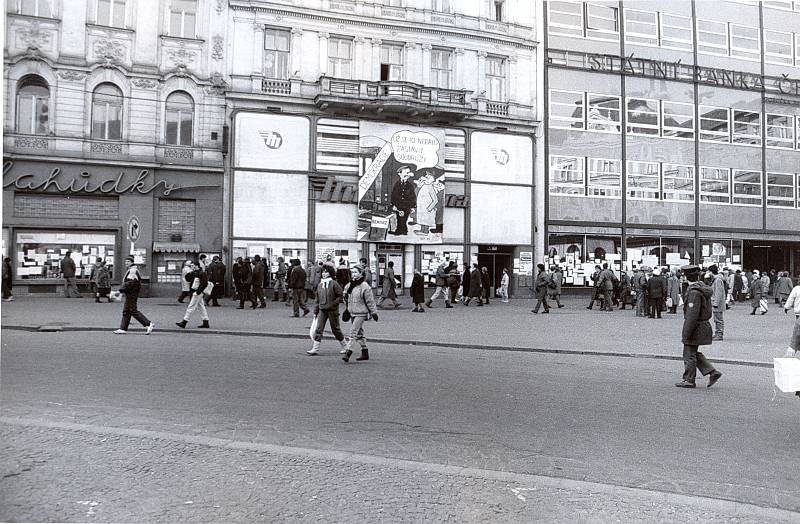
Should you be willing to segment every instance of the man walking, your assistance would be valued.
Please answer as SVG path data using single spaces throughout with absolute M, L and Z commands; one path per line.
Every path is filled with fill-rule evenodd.
M 708 387 L 713 386 L 722 376 L 698 349 L 702 345 L 712 345 L 712 330 L 709 320 L 712 315 L 711 297 L 713 293 L 710 286 L 698 281 L 701 271 L 698 265 L 688 265 L 681 268 L 689 283 L 684 302 L 684 323 L 682 333 L 682 341 L 684 345 L 683 354 L 685 369 L 682 382 L 677 383 L 675 387 L 686 388 L 695 388 L 696 371 L 699 369 L 703 376 L 709 375 Z
M 189 282 L 192 293 L 189 305 L 182 320 L 175 324 L 181 328 L 185 328 L 191 316 L 196 309 L 200 309 L 202 324 L 197 328 L 209 328 L 209 318 L 203 295 L 209 281 L 207 270 L 199 266 L 192 266 L 191 270 L 184 278 Z
M 305 304 L 305 289 L 307 274 L 300 264 L 300 259 L 291 259 L 292 266 L 289 278 L 289 287 L 292 291 L 293 299 L 293 317 L 299 317 L 299 310 L 303 309 L 304 313 L 303 316 L 307 315 L 310 311 Z
M 549 306 L 547 300 L 548 285 L 550 281 L 550 276 L 546 271 L 544 264 L 537 264 L 538 272 L 534 287 L 536 295 L 537 301 L 535 308 L 531 310 L 534 314 L 538 314 L 539 307 L 544 306 L 544 314 L 549 313 Z
M 382 286 L 381 298 L 376 307 L 382 308 L 384 301 L 388 299 L 391 300 L 395 309 L 399 307 L 399 303 L 397 301 L 395 273 L 394 272 L 394 265 L 393 261 L 389 261 L 386 269 L 384 275 Z
M 662 308 L 664 299 L 666 292 L 666 284 L 663 278 L 661 278 L 661 270 L 656 267 L 653 271 L 651 278 L 648 280 L 646 285 L 649 307 L 649 318 L 654 318 L 661 319 Z
M 452 308 L 449 298 L 449 289 L 447 284 L 448 276 L 448 262 L 442 262 L 437 268 L 435 276 L 436 291 L 427 299 L 425 303 L 428 308 L 432 308 L 432 301 L 437 299 L 441 296 L 445 301 L 445 308 Z
M 712 286 L 712 295 L 711 300 L 714 323 L 714 330 L 713 341 L 722 341 L 724 333 L 724 323 L 723 316 L 725 309 L 727 296 L 726 295 L 724 278 L 719 272 L 718 265 L 714 264 L 708 268 L 713 276 Z
M 252 281 L 253 277 L 252 270 L 249 258 L 245 258 L 239 268 L 239 305 L 236 309 L 244 309 L 244 302 L 250 300 L 253 310 L 257 305 L 255 299 L 251 293 Z
M 81 295 L 78 290 L 76 284 L 76 268 L 75 263 L 71 256 L 72 252 L 68 250 L 62 259 L 60 263 L 61 272 L 65 282 L 64 296 L 67 298 L 81 298 Z
M 154 324 L 143 314 L 138 309 L 138 299 L 141 288 L 141 277 L 137 267 L 134 263 L 134 257 L 129 255 L 125 258 L 126 272 L 123 278 L 123 284 L 118 291 L 125 295 L 125 301 L 120 328 L 113 332 L 116 334 L 126 334 L 132 317 L 136 319 L 141 325 L 146 327 L 146 334 L 150 334 L 154 328 Z
M 266 267 L 261 258 L 257 253 L 254 257 L 254 262 L 252 274 L 252 286 L 253 298 L 254 302 L 250 309 L 255 309 L 259 303 L 261 308 L 266 308 L 266 306 L 263 289 L 264 284 Z
M 602 310 L 607 311 L 613 311 L 613 305 L 612 307 L 614 284 L 616 277 L 611 269 L 610 270 L 607 262 L 602 265 L 602 270 L 598 277 L 600 288 L 603 294 L 603 299 Z
M 210 297 L 206 300 L 206 304 L 215 307 L 219 307 L 218 298 L 223 296 L 225 274 L 226 272 L 226 267 L 219 256 L 214 256 L 212 262 L 209 267 L 208 274 L 209 281 L 214 284 Z
M 555 301 L 558 308 L 563 308 L 564 306 L 560 301 L 560 297 L 562 290 L 563 274 L 559 266 L 551 266 L 550 282 L 548 284 L 548 294 L 551 300 Z

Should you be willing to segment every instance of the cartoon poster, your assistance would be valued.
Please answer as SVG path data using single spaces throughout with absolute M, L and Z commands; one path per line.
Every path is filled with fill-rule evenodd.
M 359 204 L 359 216 L 357 240 L 417 244 L 442 244 L 443 212 L 445 199 L 444 154 L 445 135 L 444 130 L 362 121 L 360 125 L 360 172 L 358 198 Z

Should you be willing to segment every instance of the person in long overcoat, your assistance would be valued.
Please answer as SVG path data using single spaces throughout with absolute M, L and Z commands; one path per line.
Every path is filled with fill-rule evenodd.
M 667 297 L 671 299 L 671 306 L 668 312 L 671 314 L 677 314 L 677 309 L 679 301 L 680 293 L 680 282 L 675 272 L 670 272 L 667 281 Z
M 378 307 L 382 307 L 383 302 L 388 299 L 392 301 L 394 308 L 400 307 L 396 299 L 397 295 L 395 290 L 396 284 L 394 269 L 394 263 L 389 260 L 384 276 L 382 286 L 381 298 L 378 304 Z
M 218 299 L 223 296 L 226 270 L 225 264 L 221 261 L 219 256 L 214 256 L 212 262 L 209 266 L 208 271 L 208 280 L 214 284 L 211 294 L 206 301 L 206 304 L 216 307 L 220 306 Z
M 534 291 L 537 299 L 537 303 L 531 313 L 538 314 L 539 307 L 543 306 L 545 314 L 549 313 L 549 305 L 547 301 L 547 297 L 548 289 L 550 289 L 549 285 L 552 280 L 550 275 L 546 270 L 544 264 L 537 264 L 538 273 L 534 283 Z
M 239 280 L 240 284 L 239 301 L 239 305 L 236 309 L 244 309 L 244 302 L 250 300 L 252 308 L 256 307 L 257 303 L 251 292 L 252 280 L 253 278 L 252 269 L 249 258 L 245 258 L 240 267 Z
M 622 269 L 620 273 L 620 282 L 619 286 L 620 296 L 620 305 L 619 310 L 625 310 L 627 305 L 633 305 L 634 299 L 632 292 L 631 280 L 626 270 Z
M 469 290 L 468 297 L 464 303 L 467 307 L 472 299 L 475 298 L 479 307 L 483 305 L 481 298 L 482 294 L 482 276 L 477 263 L 473 263 L 472 269 L 470 272 Z
M 106 265 L 104 260 L 98 259 L 99 261 L 96 266 L 93 278 L 95 286 L 95 302 L 97 303 L 101 302 L 99 297 L 107 297 L 107 302 L 112 302 L 112 299 L 110 295 L 111 287 L 111 279 L 108 268 Z
M 682 271 L 690 283 L 687 289 L 684 301 L 684 322 L 682 331 L 683 355 L 685 369 L 682 382 L 675 384 L 679 388 L 695 388 L 696 371 L 699 369 L 703 376 L 709 375 L 709 381 L 707 387 L 711 387 L 722 376 L 698 349 L 702 345 L 711 345 L 713 332 L 709 320 L 712 316 L 712 307 L 711 302 L 712 290 L 710 286 L 698 280 L 701 272 L 700 267 L 695 265 L 681 267 Z
M 2 299 L 5 301 L 13 301 L 13 296 L 12 290 L 13 278 L 11 260 L 8 256 L 3 259 L 2 274 Z
M 425 293 L 424 278 L 422 274 L 419 270 L 415 270 L 410 290 L 412 301 L 414 305 L 412 312 L 424 312 L 423 304 L 425 301 Z
M 775 300 L 777 304 L 784 304 L 793 289 L 793 282 L 788 272 L 782 272 L 777 280 L 775 287 Z
M 562 291 L 563 274 L 559 266 L 551 266 L 550 278 L 554 287 L 548 285 L 548 294 L 549 298 L 555 301 L 559 309 L 565 306 L 560 302 L 560 298 Z
M 765 296 L 765 291 L 763 287 L 763 283 L 758 270 L 753 270 L 753 276 L 752 283 L 750 287 L 750 294 L 752 311 L 750 315 L 755 315 L 757 310 L 759 309 L 761 298 Z M 766 313 L 763 311 L 762 315 Z
M 660 275 L 660 268 L 654 268 L 652 277 L 647 282 L 647 292 L 649 311 L 649 318 L 661 318 L 662 306 L 667 291 L 665 281 Z
M 471 272 L 467 263 L 464 263 L 464 270 L 461 276 L 461 282 L 462 302 L 466 304 L 466 300 L 469 298 L 470 280 L 470 276 Z
M 483 298 L 484 303 L 488 305 L 490 302 L 491 277 L 486 266 L 481 269 L 482 300 Z

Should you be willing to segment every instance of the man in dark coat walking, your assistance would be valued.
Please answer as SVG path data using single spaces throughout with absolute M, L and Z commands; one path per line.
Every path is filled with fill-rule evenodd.
M 212 292 L 208 299 L 206 300 L 206 304 L 216 307 L 219 307 L 218 298 L 223 297 L 224 287 L 224 282 L 226 271 L 226 267 L 219 256 L 214 256 L 212 262 L 209 266 L 208 271 L 208 278 L 214 285 Z
M 551 279 L 545 268 L 544 264 L 537 264 L 538 273 L 534 285 L 534 290 L 536 294 L 537 302 L 535 308 L 531 312 L 538 315 L 539 306 L 543 306 L 545 314 L 549 313 L 549 305 L 547 301 L 548 285 L 550 283 Z
M 667 290 L 665 281 L 660 275 L 660 268 L 654 268 L 652 277 L 647 282 L 647 293 L 649 305 L 649 318 L 662 318 L 661 315 L 664 298 Z
M 265 308 L 266 306 L 263 289 L 265 277 L 266 267 L 261 258 L 260 255 L 255 255 L 254 258 L 252 288 L 254 304 L 251 308 L 254 309 L 258 306 L 255 305 L 260 302 L 260 308 Z
M 714 385 L 722 375 L 706 358 L 702 353 L 698 351 L 699 345 L 712 345 L 712 328 L 709 320 L 712 316 L 712 307 L 711 303 L 712 291 L 711 287 L 698 280 L 701 272 L 700 267 L 696 265 L 689 265 L 681 268 L 690 284 L 687 290 L 684 302 L 684 321 L 682 333 L 682 341 L 684 345 L 683 354 L 685 369 L 682 382 L 676 384 L 677 387 L 686 388 L 695 388 L 696 371 L 699 369 L 703 376 L 709 375 L 709 381 L 707 387 Z
M 289 288 L 292 289 L 293 301 L 293 317 L 299 317 L 299 310 L 303 308 L 304 316 L 308 314 L 310 310 L 306 307 L 305 300 L 306 295 L 305 290 L 306 278 L 307 276 L 305 271 L 300 264 L 300 259 L 291 259 L 292 266 L 289 275 Z
M 248 300 L 251 302 L 253 308 L 257 307 L 257 304 L 251 292 L 252 281 L 253 277 L 252 270 L 249 258 L 245 258 L 239 268 L 239 283 L 237 287 L 239 288 L 239 305 L 236 309 L 244 309 L 244 302 Z
M 484 306 L 481 299 L 482 295 L 482 277 L 477 263 L 473 263 L 473 267 L 470 273 L 469 288 L 468 296 L 464 304 L 468 306 L 471 300 L 475 298 L 478 306 Z

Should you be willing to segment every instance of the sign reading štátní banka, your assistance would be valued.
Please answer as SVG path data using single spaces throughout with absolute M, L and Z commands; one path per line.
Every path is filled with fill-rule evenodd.
M 443 129 L 421 128 L 376 122 L 361 121 L 359 127 L 359 149 L 362 160 L 358 188 L 358 209 L 359 215 L 357 240 L 418 244 L 442 244 L 443 214 L 445 201 L 444 164 L 445 133 Z

